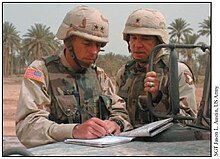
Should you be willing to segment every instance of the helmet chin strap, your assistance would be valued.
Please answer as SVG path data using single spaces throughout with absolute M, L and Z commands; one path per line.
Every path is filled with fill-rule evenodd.
M 126 41 L 128 45 L 128 50 L 130 54 L 131 52 L 129 40 L 126 40 Z

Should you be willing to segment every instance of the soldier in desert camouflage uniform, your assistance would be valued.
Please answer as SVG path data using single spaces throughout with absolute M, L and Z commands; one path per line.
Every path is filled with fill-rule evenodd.
M 16 134 L 19 139 L 26 147 L 30 147 L 62 141 L 67 138 L 74 138 L 91 139 L 96 138 L 110 134 L 118 134 L 121 132 L 132 128 L 129 119 L 125 106 L 125 102 L 122 98 L 115 94 L 115 89 L 110 79 L 101 68 L 97 67 L 93 64 L 96 59 L 101 47 L 104 47 L 108 41 L 108 20 L 98 10 L 84 6 L 80 6 L 67 13 L 61 25 L 58 30 L 57 35 L 58 39 L 64 40 L 65 50 L 59 55 L 52 55 L 33 62 L 28 68 L 25 73 L 19 100 L 16 117 Z
M 122 66 L 117 73 L 116 82 L 116 90 L 118 95 L 125 99 L 127 106 L 126 106 L 128 111 L 132 126 L 137 127 L 155 120 L 144 107 L 147 102 L 147 98 L 141 101 L 143 107 L 138 106 L 138 96 L 146 97 L 147 92 L 152 93 L 153 104 L 157 112 L 164 114 L 170 114 L 169 93 L 169 53 L 164 48 L 157 51 L 154 57 L 153 63 L 153 71 L 146 73 L 149 65 L 148 60 L 152 48 L 159 44 L 168 44 L 168 32 L 166 28 L 166 21 L 163 15 L 159 11 L 148 9 L 138 9 L 131 14 L 128 18 L 123 33 L 123 38 L 128 44 L 128 48 L 133 57 L 133 60 Z M 196 110 L 195 89 L 193 77 L 192 73 L 188 67 L 184 64 L 179 62 L 178 65 L 179 89 L 180 97 L 180 114 L 187 116 L 195 116 Z

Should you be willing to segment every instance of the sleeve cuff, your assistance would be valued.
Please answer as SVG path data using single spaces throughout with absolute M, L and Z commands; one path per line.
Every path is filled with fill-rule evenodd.
M 67 138 L 73 138 L 72 135 L 73 128 L 78 124 L 55 124 L 57 123 L 54 124 L 51 126 L 49 131 L 50 131 L 49 133 L 51 137 L 58 141 L 62 141 L 66 139 Z

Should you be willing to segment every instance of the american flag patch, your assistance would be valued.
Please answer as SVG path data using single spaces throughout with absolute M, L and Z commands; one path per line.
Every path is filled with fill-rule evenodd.
M 33 68 L 28 68 L 25 73 L 24 78 L 26 78 L 41 82 L 43 81 L 43 74 L 40 70 Z

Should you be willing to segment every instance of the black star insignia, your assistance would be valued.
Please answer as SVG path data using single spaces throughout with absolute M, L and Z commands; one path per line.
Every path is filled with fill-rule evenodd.
M 140 19 L 138 17 L 136 20 L 136 23 L 139 23 L 140 21 Z

